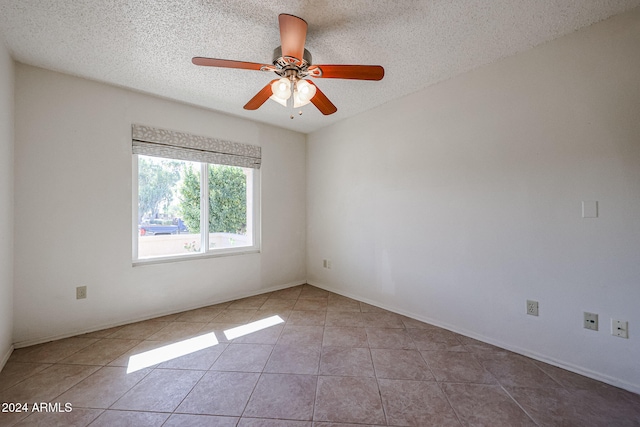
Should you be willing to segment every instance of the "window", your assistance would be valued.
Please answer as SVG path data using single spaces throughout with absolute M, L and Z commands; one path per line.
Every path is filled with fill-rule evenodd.
M 248 160 L 226 159 L 211 149 L 216 147 L 215 140 L 206 141 L 207 154 L 203 156 L 201 147 L 193 152 L 181 146 L 136 140 L 136 124 L 133 130 L 134 231 L 133 248 L 133 262 L 144 262 L 248 252 L 258 250 L 259 207 L 258 202 L 259 174 L 254 157 L 248 161 L 252 167 L 244 167 L 227 163 L 246 164 Z M 184 145 L 184 141 L 174 135 L 171 141 L 178 140 Z M 210 162 L 221 159 L 226 163 Z M 187 134 L 177 134 L 182 138 Z M 231 153 L 224 152 L 225 157 Z

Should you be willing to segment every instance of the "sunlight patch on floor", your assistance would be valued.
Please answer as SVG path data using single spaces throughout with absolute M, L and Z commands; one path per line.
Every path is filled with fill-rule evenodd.
M 213 332 L 164 346 L 158 348 L 134 355 L 130 357 L 127 369 L 127 373 L 131 373 L 150 366 L 177 358 L 210 347 L 217 345 L 218 341 L 214 332 Z
M 230 340 L 276 325 L 285 322 L 279 315 L 275 315 L 270 317 L 233 328 L 224 331 L 226 338 Z

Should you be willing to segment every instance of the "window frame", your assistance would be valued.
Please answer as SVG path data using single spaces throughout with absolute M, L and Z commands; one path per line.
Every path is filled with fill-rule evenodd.
M 261 253 L 261 235 L 260 226 L 261 222 L 260 205 L 260 169 L 251 168 L 251 184 L 247 179 L 247 232 L 249 232 L 249 224 L 251 224 L 252 240 L 253 245 L 234 248 L 223 248 L 213 249 L 209 247 L 209 232 L 208 228 L 209 206 L 208 196 L 209 192 L 208 169 L 213 163 L 200 162 L 200 193 L 201 215 L 200 235 L 201 251 L 196 253 L 189 253 L 149 258 L 138 258 L 138 249 L 139 231 L 138 227 L 139 191 L 139 175 L 138 154 L 132 154 L 132 262 L 132 266 L 177 262 L 189 260 Z

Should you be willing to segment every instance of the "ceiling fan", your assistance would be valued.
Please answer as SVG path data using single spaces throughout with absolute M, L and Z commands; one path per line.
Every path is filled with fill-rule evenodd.
M 243 108 L 249 110 L 256 110 L 269 98 L 283 105 L 298 108 L 312 102 L 322 114 L 327 115 L 335 113 L 338 109 L 334 105 L 314 83 L 305 77 L 365 80 L 381 80 L 384 76 L 384 67 L 377 65 L 313 65 L 311 54 L 305 47 L 307 28 L 307 22 L 301 18 L 288 14 L 279 14 L 279 21 L 281 45 L 274 50 L 272 65 L 249 62 L 199 57 L 195 57 L 191 60 L 195 65 L 263 71 L 273 71 L 280 77 L 271 81 L 250 100 Z

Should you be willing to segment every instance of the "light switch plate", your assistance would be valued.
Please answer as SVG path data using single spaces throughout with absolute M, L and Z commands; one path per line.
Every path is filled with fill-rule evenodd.
M 597 218 L 598 216 L 598 202 L 596 201 L 582 201 L 582 217 L 585 218 Z

